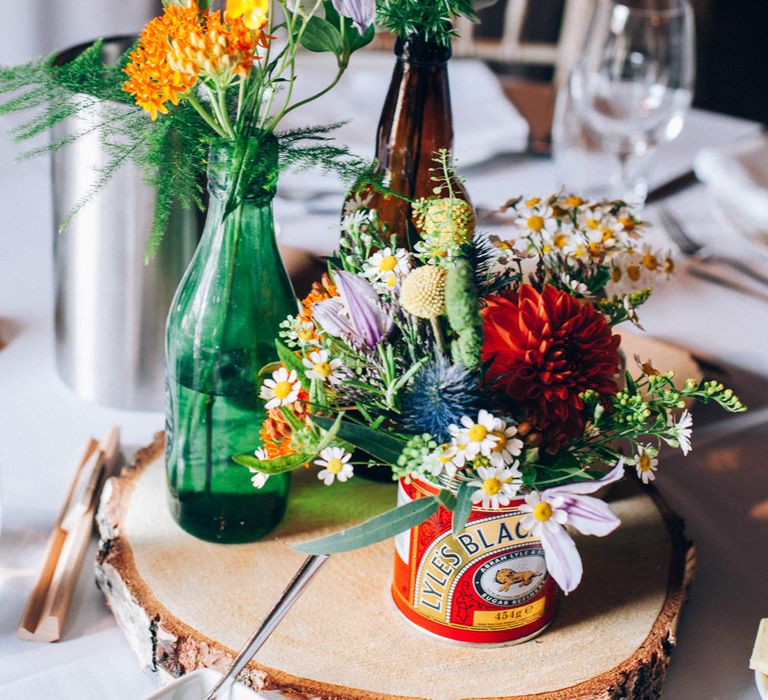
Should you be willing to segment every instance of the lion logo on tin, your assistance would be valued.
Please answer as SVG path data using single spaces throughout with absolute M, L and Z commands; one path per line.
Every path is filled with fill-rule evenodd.
M 534 597 L 543 587 L 547 579 L 547 574 L 543 550 L 539 547 L 519 547 L 489 558 L 476 569 L 473 576 L 474 589 L 478 596 L 490 604 L 501 607 L 515 606 L 526 602 Z
M 508 591 L 510 587 L 517 584 L 521 588 L 529 586 L 534 579 L 543 574 L 531 571 L 518 571 L 508 568 L 498 569 L 495 574 L 495 581 L 500 584 L 499 591 L 504 592 Z

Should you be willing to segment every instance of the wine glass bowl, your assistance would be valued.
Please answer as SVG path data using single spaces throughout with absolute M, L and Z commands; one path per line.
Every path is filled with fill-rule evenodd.
M 582 54 L 572 74 L 569 86 L 573 106 L 589 135 L 615 156 L 619 164 L 613 179 L 613 195 L 629 201 L 643 202 L 648 186 L 629 162 L 633 157 L 646 155 L 659 144 L 676 138 L 682 130 L 685 114 L 691 103 L 694 77 L 694 32 L 692 11 L 688 0 L 598 0 Z

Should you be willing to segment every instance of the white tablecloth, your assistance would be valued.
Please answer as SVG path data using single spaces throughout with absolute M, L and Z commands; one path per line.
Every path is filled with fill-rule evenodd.
M 82 403 L 58 381 L 53 365 L 50 187 L 46 161 L 11 164 L 12 149 L 0 138 L 0 187 L 5 225 L 0 233 L 0 324 L 14 337 L 0 355 L 0 479 L 3 509 L 0 542 L 0 696 L 5 700 L 96 700 L 141 698 L 157 686 L 152 674 L 143 674 L 95 588 L 89 562 L 84 567 L 64 641 L 52 646 L 16 641 L 14 632 L 73 465 L 88 434 L 100 435 L 113 423 L 122 427 L 125 444 L 136 446 L 149 442 L 154 431 L 162 427 L 161 415 L 121 412 Z M 738 366 L 731 380 L 756 409 L 750 419 L 731 419 L 731 432 L 720 433 L 717 427 L 698 432 L 698 448 L 685 460 L 673 454 L 663 461 L 658 482 L 661 490 L 687 522 L 689 533 L 697 543 L 699 567 L 682 620 L 665 697 L 671 700 L 755 700 L 757 696 L 747 662 L 759 618 L 768 616 L 768 485 L 765 414 L 759 412 L 768 386 L 768 306 L 696 280 L 682 270 L 676 279 L 659 290 L 643 312 L 644 324 L 650 333 L 685 345 L 716 363 Z M 550 160 L 507 156 L 466 172 L 468 185 L 477 204 L 499 203 L 514 193 L 550 192 L 557 189 Z M 655 181 L 687 169 L 700 146 L 721 144 L 757 130 L 754 124 L 694 111 L 683 136 L 660 153 Z M 718 240 L 732 252 L 752 257 L 759 254 L 712 220 L 703 188 L 696 187 L 668 201 L 699 236 Z M 285 241 L 326 252 L 334 246 L 330 220 L 277 208 Z M 703 411 L 696 415 L 700 423 L 723 416 Z

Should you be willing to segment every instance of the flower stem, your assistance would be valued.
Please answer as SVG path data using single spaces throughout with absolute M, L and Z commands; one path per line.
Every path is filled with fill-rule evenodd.
M 430 321 L 437 346 L 440 352 L 444 355 L 446 355 L 446 349 L 442 331 L 439 320 L 439 317 L 431 317 Z
M 228 134 L 224 131 L 222 129 L 216 121 L 208 112 L 191 92 L 186 95 L 187 100 L 209 126 L 220 136 L 227 139 Z

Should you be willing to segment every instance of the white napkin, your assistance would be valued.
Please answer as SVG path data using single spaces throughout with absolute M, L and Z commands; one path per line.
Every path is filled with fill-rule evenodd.
M 455 134 L 455 156 L 460 165 L 464 167 L 484 162 L 499 154 L 524 152 L 528 142 L 528 124 L 507 99 L 492 71 L 479 60 L 453 59 L 449 64 L 449 71 Z M 348 146 L 352 152 L 365 157 L 374 157 L 376 130 L 396 59 L 390 52 L 364 51 L 353 56 L 348 70 L 340 82 L 331 92 L 309 105 L 293 112 L 281 124 L 281 128 L 301 127 L 351 120 L 334 134 L 336 140 Z M 303 52 L 298 60 L 295 96 L 303 98 L 322 89 L 335 73 L 335 60 L 328 55 Z M 341 184 L 336 179 L 314 173 L 287 173 L 281 177 L 282 188 L 292 200 L 303 192 L 327 192 L 341 189 Z
M 702 150 L 697 156 L 694 163 L 694 170 L 698 178 L 707 185 L 729 223 L 748 235 L 764 238 L 768 235 L 768 136 L 762 134 L 722 148 Z

